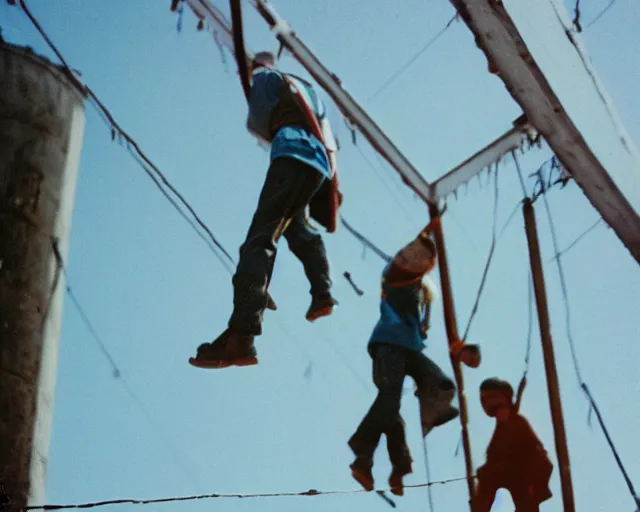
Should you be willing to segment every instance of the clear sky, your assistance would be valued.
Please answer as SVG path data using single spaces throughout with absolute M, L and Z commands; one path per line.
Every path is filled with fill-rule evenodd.
M 374 399 L 366 342 L 378 315 L 379 277 L 383 263 L 342 229 L 326 238 L 340 307 L 332 317 L 310 324 L 303 319 L 310 298 L 301 266 L 281 243 L 271 289 L 280 311 L 266 314 L 265 335 L 257 339 L 260 366 L 216 372 L 195 369 L 186 362 L 200 343 L 213 339 L 224 329 L 231 310 L 232 290 L 228 273 L 165 200 L 125 150 L 112 141 L 96 112 L 88 107 L 68 262 L 70 283 L 148 416 L 112 375 L 108 363 L 67 298 L 65 306 L 46 501 L 72 503 L 126 497 L 147 498 L 216 492 L 229 493 L 356 489 L 348 468 L 352 455 L 345 443 Z M 188 12 L 179 35 L 169 1 L 30 1 L 32 9 L 66 57 L 139 144 L 188 199 L 234 256 L 247 231 L 269 159 L 245 130 L 246 104 L 231 58 L 226 69 L 209 33 L 195 31 L 195 18 Z M 499 79 L 486 72 L 486 61 L 465 25 L 459 21 L 395 83 L 372 102 L 366 99 L 455 14 L 448 1 L 404 0 L 401 9 L 383 0 L 276 1 L 274 5 L 429 180 L 433 180 L 506 131 L 520 112 Z M 572 310 L 572 323 L 582 372 L 600 406 L 633 479 L 640 485 L 640 446 L 635 435 L 640 429 L 639 329 L 640 281 L 638 266 L 612 232 L 602 224 L 564 258 Z M 479 409 L 478 386 L 485 377 L 499 376 L 517 384 L 523 370 L 527 330 L 527 256 L 522 217 L 518 214 L 499 244 L 470 340 L 481 343 L 485 362 L 478 370 L 465 370 L 474 464 L 481 464 L 494 423 Z M 545 270 L 578 511 L 600 512 L 632 510 L 632 502 L 599 428 L 587 425 L 588 406 L 578 386 L 570 356 L 561 291 L 555 266 L 548 262 Z M 359 136 L 359 147 L 376 169 L 369 167 L 342 124 L 335 127 L 344 145 L 339 157 L 345 217 L 389 253 L 396 250 L 427 223 L 426 209 Z M 640 51 L 637 32 L 640 14 L 633 0 L 621 0 L 583 36 L 593 61 L 633 140 L 640 142 Z M 491 238 L 493 191 L 486 173 L 450 202 L 444 222 L 460 330 L 465 326 L 474 300 Z M 373 494 L 203 502 L 145 506 L 152 511 L 278 511 L 387 511 L 389 506 Z M 529 382 L 522 408 L 556 462 L 538 331 L 534 327 Z M 548 194 L 563 248 L 598 218 L 575 183 Z M 452 422 L 428 437 L 433 480 L 464 476 L 464 457 L 455 455 L 460 424 Z M 5 38 L 51 55 L 20 10 L 0 1 L 0 20 Z M 402 403 L 415 470 L 405 483 L 426 481 L 415 397 L 409 392 Z M 498 222 L 501 226 L 523 195 L 510 159 L 500 166 Z M 467 511 L 467 486 L 462 482 L 433 488 L 436 510 Z M 436 305 L 427 353 L 450 374 L 440 303 Z M 247 3 L 245 33 L 249 47 L 276 50 L 275 40 Z M 562 67 L 562 45 L 551 48 L 558 61 L 551 80 L 578 96 L 583 85 L 571 68 Z M 426 490 L 416 488 L 397 500 L 400 510 L 428 510 Z M 553 255 L 546 215 L 541 201 L 536 206 L 544 259 Z M 378 485 L 385 487 L 390 468 L 382 441 L 374 469 Z M 531 151 L 520 160 L 529 174 L 551 155 L 544 149 Z M 557 465 L 552 478 L 553 499 L 541 507 L 546 512 L 562 510 Z M 583 25 L 605 6 L 608 0 L 582 1 Z M 569 114 L 584 119 L 596 108 L 588 94 Z M 341 274 L 348 270 L 366 295 L 358 298 Z M 531 34 L 532 47 L 553 35 L 539 26 Z M 599 139 L 603 123 L 590 123 L 588 138 Z M 283 69 L 300 72 L 292 58 L 284 58 Z M 510 499 L 504 496 L 494 510 L 511 510 Z M 134 510 L 135 506 L 118 506 L 115 511 Z M 312 362 L 310 379 L 303 375 Z M 227 2 L 216 2 L 227 13 Z

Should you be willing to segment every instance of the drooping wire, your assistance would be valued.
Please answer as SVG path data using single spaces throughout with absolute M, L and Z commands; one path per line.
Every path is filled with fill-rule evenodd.
M 427 481 L 431 481 L 430 463 L 429 461 L 427 439 L 424 435 L 422 438 L 423 446 L 423 453 L 424 457 L 425 469 Z M 432 490 L 430 486 L 427 489 L 429 508 L 429 512 L 435 512 L 434 502 L 433 501 Z
M 388 79 L 371 95 L 367 101 L 367 103 L 371 103 L 375 99 L 398 78 L 414 63 L 434 44 L 438 41 L 451 26 L 458 16 L 457 12 L 437 34 L 428 41 L 399 69 Z
M 169 447 L 175 461 L 188 478 L 193 482 L 198 480 L 188 467 L 189 466 L 184 464 L 170 441 L 164 436 L 144 403 L 140 398 L 133 390 L 123 375 L 122 371 L 109 351 L 104 341 L 95 328 L 93 323 L 89 318 L 84 308 L 72 289 L 66 267 L 59 249 L 57 238 L 51 238 L 51 246 L 56 262 L 56 268 L 61 272 L 64 277 L 65 283 L 65 290 L 68 296 L 86 328 L 109 364 L 111 368 L 113 378 L 119 381 L 128 395 L 136 404 L 156 433 L 161 439 L 163 446 Z M 54 289 L 52 295 L 56 290 Z
M 117 135 L 119 139 L 124 139 L 128 150 L 162 193 L 179 213 L 191 226 L 202 239 L 208 244 L 212 251 L 228 271 L 232 271 L 229 263 L 234 264 L 234 260 L 229 253 L 217 239 L 210 228 L 205 224 L 189 203 L 150 159 L 140 148 L 137 143 L 116 121 L 111 113 L 89 87 L 79 81 L 72 69 L 57 47 L 52 41 L 26 4 L 25 0 L 19 0 L 20 6 L 36 29 L 63 65 L 68 76 L 81 93 L 89 97 L 92 104 L 112 130 L 112 139 Z M 169 189 L 187 209 L 192 215 L 194 220 L 190 219 L 163 187 L 161 183 Z M 196 223 L 206 232 L 208 239 L 196 228 Z M 215 248 L 220 251 L 228 261 L 224 260 Z
M 599 21 L 612 7 L 616 4 L 617 0 L 610 0 L 610 1 L 595 17 L 592 21 L 590 21 L 586 28 L 589 28 Z
M 9 508 L 9 510 L 18 510 L 22 511 L 39 510 L 56 510 L 86 508 L 94 508 L 124 504 L 145 505 L 172 502 L 180 502 L 200 500 L 238 498 L 239 499 L 262 498 L 287 497 L 310 497 L 332 495 L 358 494 L 368 492 L 363 489 L 343 490 L 321 491 L 314 489 L 307 490 L 309 491 L 297 492 L 258 493 L 246 494 L 230 494 L 214 493 L 198 495 L 162 498 L 142 500 L 138 499 L 119 499 L 71 505 L 52 505 L 30 506 L 19 508 Z M 465 480 L 467 478 L 456 478 L 419 484 L 404 485 L 405 489 L 429 487 L 435 485 L 444 485 Z
M 574 15 L 573 24 L 577 32 L 582 32 L 582 27 L 580 21 L 581 13 L 580 8 L 580 4 L 581 0 L 575 0 Z
M 561 257 L 556 257 L 555 260 L 558 272 L 562 293 L 565 312 L 566 326 L 566 332 L 569 343 L 573 361 L 574 367 L 578 382 L 596 416 L 610 448 L 631 494 L 635 501 L 636 505 L 640 504 L 640 498 L 636 491 L 629 475 L 612 440 L 606 425 L 595 400 L 581 374 L 571 327 L 570 307 L 570 303 L 564 271 Z M 555 254 L 560 254 L 554 220 L 546 193 L 542 195 L 548 219 Z
M 358 241 L 371 250 L 384 261 L 387 262 L 391 261 L 392 258 L 380 249 L 372 242 L 349 224 L 341 213 L 340 218 L 342 223 L 345 227 Z
M 374 171 L 379 180 L 387 191 L 393 198 L 396 203 L 403 212 L 406 218 L 411 222 L 412 218 L 405 206 L 388 184 L 383 178 L 379 170 L 374 164 L 366 155 L 360 146 L 357 143 L 355 146 L 358 152 L 365 161 L 369 168 Z
M 564 249 L 555 255 L 548 261 L 552 261 L 563 256 L 567 253 L 573 248 L 590 233 L 597 227 L 602 224 L 603 220 L 604 219 L 600 218 L 583 232 L 570 244 Z

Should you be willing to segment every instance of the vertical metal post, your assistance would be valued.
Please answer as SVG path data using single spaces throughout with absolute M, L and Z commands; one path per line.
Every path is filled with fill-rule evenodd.
M 437 224 L 433 231 L 436 244 L 441 285 L 443 306 L 446 330 L 449 346 L 459 341 L 451 284 L 443 232 L 441 225 Z M 459 361 L 451 355 L 451 361 L 457 386 L 457 392 L 460 410 L 460 418 L 462 430 L 462 438 L 465 461 L 470 507 L 475 493 L 475 482 L 473 476 L 474 470 L 468 428 L 468 414 L 462 369 Z M 430 204 L 429 211 L 432 220 L 440 215 L 436 205 Z
M 531 269 L 540 329 L 542 347 L 554 433 L 556 452 L 558 460 L 560 478 L 562 487 L 563 507 L 563 512 L 575 512 L 575 506 L 570 468 L 570 464 L 562 409 L 559 388 L 559 384 L 552 341 L 546 291 L 536 223 L 535 212 L 531 200 L 526 198 L 523 205 L 523 212 L 530 259 Z

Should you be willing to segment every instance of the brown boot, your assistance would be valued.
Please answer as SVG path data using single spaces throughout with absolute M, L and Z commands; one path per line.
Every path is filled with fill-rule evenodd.
M 203 344 L 198 347 L 196 358 L 190 358 L 189 363 L 196 367 L 208 369 L 220 369 L 232 366 L 249 366 L 258 364 L 257 353 L 254 344 L 254 336 L 249 334 L 239 333 L 228 328 L 213 342 Z
M 329 294 L 318 296 L 312 297 L 312 302 L 306 314 L 306 319 L 311 322 L 313 322 L 319 318 L 330 315 L 333 311 L 334 307 L 338 305 L 338 302 Z

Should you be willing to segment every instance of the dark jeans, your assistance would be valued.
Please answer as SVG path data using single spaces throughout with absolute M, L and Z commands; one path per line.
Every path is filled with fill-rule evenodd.
M 234 309 L 228 325 L 236 331 L 260 336 L 263 313 L 267 302 L 267 293 L 277 252 L 277 244 L 282 234 L 286 238 L 290 249 L 302 263 L 307 277 L 311 285 L 311 293 L 317 295 L 329 293 L 331 286 L 329 275 L 329 266 L 324 245 L 320 235 L 307 224 L 305 209 L 325 178 L 316 170 L 295 159 L 287 158 L 278 158 L 271 163 L 259 199 L 257 208 L 247 233 L 246 239 L 240 249 L 240 259 L 233 279 L 234 293 Z
M 404 471 L 411 462 L 410 454 L 406 441 L 404 423 L 400 414 L 402 390 L 404 380 L 407 375 L 413 378 L 418 389 L 416 393 L 420 401 L 421 415 L 429 414 L 437 407 L 443 407 L 438 402 L 443 390 L 448 390 L 447 394 L 449 403 L 453 395 L 454 383 L 446 377 L 438 366 L 421 352 L 413 351 L 396 345 L 380 343 L 373 348 L 373 379 L 378 391 L 376 399 L 354 434 L 348 442 L 357 457 L 372 459 L 382 434 L 386 434 L 388 453 L 393 466 Z

